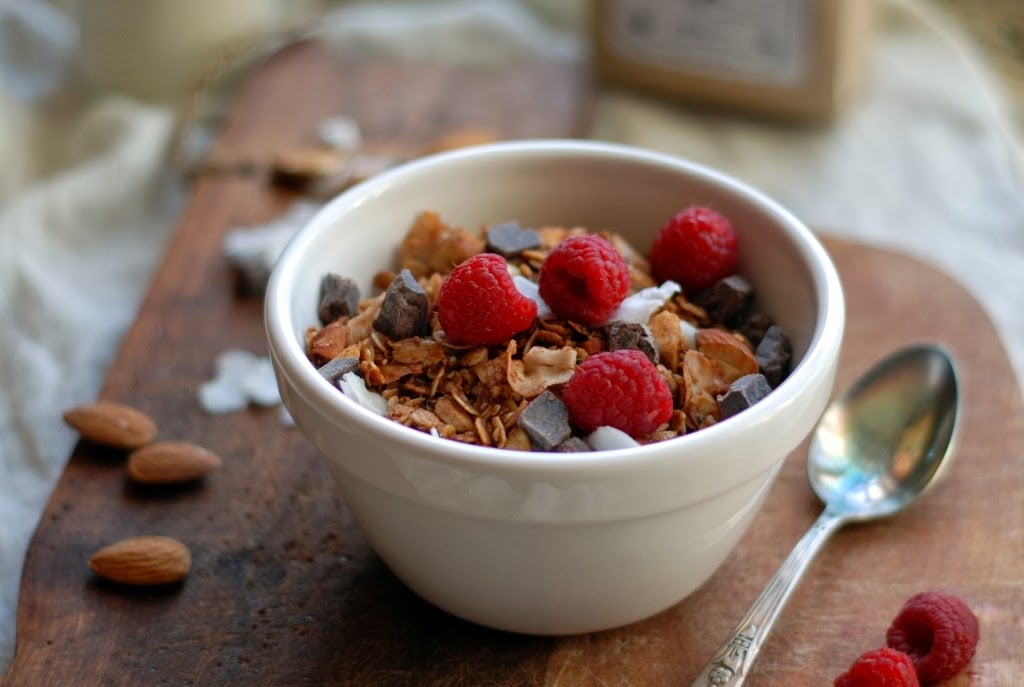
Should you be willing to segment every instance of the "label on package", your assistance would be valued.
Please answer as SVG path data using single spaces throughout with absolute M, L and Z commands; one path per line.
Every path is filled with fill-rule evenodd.
M 811 0 L 609 0 L 606 17 L 609 47 L 621 56 L 634 61 L 711 77 L 751 81 L 787 87 L 800 82 L 807 69 Z

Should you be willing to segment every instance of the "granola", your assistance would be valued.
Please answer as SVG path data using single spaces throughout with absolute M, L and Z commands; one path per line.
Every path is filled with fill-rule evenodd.
M 672 282 L 657 284 L 644 255 L 617 233 L 574 227 L 538 227 L 522 245 L 490 245 L 487 226 L 476 232 L 447 224 L 436 212 L 424 211 L 415 219 L 399 248 L 396 269 L 382 269 L 373 281 L 381 294 L 359 301 L 356 309 L 307 329 L 307 356 L 316 367 L 329 369 L 333 360 L 346 359 L 345 372 L 335 383 L 366 406 L 399 423 L 450 440 L 490 447 L 524 450 L 577 450 L 588 447 L 577 433 L 555 446 L 525 430 L 536 426 L 539 401 L 521 422 L 525 410 L 539 397 L 549 406 L 580 362 L 593 354 L 624 347 L 637 348 L 650 357 L 673 393 L 675 407 L 670 420 L 648 436 L 637 439 L 640 444 L 667 440 L 712 425 L 724 417 L 719 401 L 739 379 L 762 373 L 757 351 L 764 338 L 772 353 L 762 359 L 769 364 L 774 387 L 788 370 L 789 345 L 781 329 L 753 305 L 752 292 L 740 277 L 691 298 Z M 539 302 L 538 317 L 530 327 L 499 346 L 457 346 L 446 340 L 438 322 L 435 305 L 441 285 L 453 266 L 481 252 L 502 252 L 520 291 L 537 300 L 536 277 L 548 252 L 567 236 L 594 232 L 609 240 L 627 261 L 632 291 L 609 322 L 594 327 L 556 317 Z M 391 308 L 421 308 L 425 324 L 419 334 L 391 338 L 394 326 L 375 327 L 377 320 L 389 320 Z M 384 305 L 389 294 L 414 292 L 414 304 Z M 754 396 L 732 393 L 728 414 L 737 412 L 736 402 Z M 492 238 L 509 234 L 505 225 L 493 233 Z M 337 285 L 338 275 L 324 275 L 325 282 Z M 404 280 L 401 290 L 392 286 Z

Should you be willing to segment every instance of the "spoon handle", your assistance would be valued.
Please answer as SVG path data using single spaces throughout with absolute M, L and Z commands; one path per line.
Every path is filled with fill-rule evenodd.
M 844 522 L 844 517 L 827 508 L 798 542 L 750 609 L 695 680 L 691 683 L 691 687 L 740 687 L 745 681 L 749 671 L 776 619 L 814 557 L 831 535 Z

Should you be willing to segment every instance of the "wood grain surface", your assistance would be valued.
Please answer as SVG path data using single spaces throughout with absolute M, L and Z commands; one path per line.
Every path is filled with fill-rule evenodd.
M 230 347 L 266 353 L 260 300 L 238 296 L 220 244 L 229 227 L 268 220 L 294 200 L 255 177 L 216 175 L 200 177 L 134 325 L 126 335 L 100 396 L 136 405 L 157 419 L 160 439 L 192 440 L 220 453 L 225 466 L 199 484 L 177 489 L 141 489 L 125 481 L 124 456 L 81 443 L 75 448 L 31 544 L 22 579 L 16 656 L 2 687 L 45 685 L 114 685 L 593 686 L 688 685 L 821 509 L 806 484 L 803 446 L 789 456 L 758 518 L 715 576 L 689 598 L 652 619 L 601 634 L 558 638 L 528 637 L 487 630 L 450 617 L 418 599 L 395 579 L 366 545 L 314 447 L 297 430 L 283 427 L 274 409 L 210 417 L 196 405 L 196 388 L 211 376 L 214 357 Z M 826 241 L 846 287 L 850 315 L 836 390 L 894 347 L 913 341 L 938 340 L 947 346 L 958 360 L 965 401 L 959 456 L 944 480 L 921 502 L 894 520 L 842 530 L 820 555 L 778 622 L 747 685 L 825 686 L 861 652 L 882 645 L 886 627 L 906 597 L 923 589 L 948 589 L 966 597 L 981 619 L 982 642 L 963 684 L 1006 687 L 1024 684 L 1024 658 L 1020 649 L 1024 567 L 1024 407 L 1007 358 L 987 315 L 961 286 L 929 266 L 897 254 L 836 240 Z M 267 62 L 242 88 L 216 154 L 263 160 L 280 146 L 306 140 L 321 117 L 339 113 L 358 117 L 366 136 L 419 144 L 460 125 L 489 125 L 505 137 L 580 135 L 585 122 L 586 81 L 570 68 L 533 65 L 509 74 L 454 73 L 422 65 L 343 65 L 314 45 L 296 45 Z M 169 534 L 190 545 L 194 569 L 183 585 L 133 591 L 105 583 L 90 574 L 85 561 L 99 547 L 134 534 Z

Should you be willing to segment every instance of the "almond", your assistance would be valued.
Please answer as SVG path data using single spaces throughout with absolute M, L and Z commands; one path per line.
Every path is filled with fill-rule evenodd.
M 302 147 L 279 151 L 273 161 L 272 170 L 273 180 L 286 185 L 301 185 L 315 180 L 324 178 L 341 172 L 348 158 L 344 153 L 329 148 L 313 147 Z
M 111 401 L 98 401 L 93 403 L 80 405 L 67 410 L 63 415 L 65 422 L 78 431 L 82 438 L 97 443 L 124 449 L 135 449 L 152 441 L 156 435 L 156 425 L 152 418 L 131 406 Z
M 684 337 L 679 316 L 672 312 L 666 310 L 658 313 L 650 318 L 648 326 L 657 347 L 659 360 L 670 369 L 675 370 L 678 366 L 681 355 L 685 353 L 688 345 Z
M 221 459 L 216 453 L 194 443 L 181 441 L 165 441 L 147 445 L 133 451 L 128 457 L 127 468 L 129 477 L 136 482 L 148 484 L 173 484 L 196 480 L 217 469 L 222 463 Z
M 89 560 L 89 567 L 97 575 L 111 581 L 123 584 L 141 586 L 167 584 L 177 582 L 185 578 L 190 570 L 191 556 L 188 548 L 178 540 L 162 536 L 138 536 L 123 540 L 102 549 L 93 554 Z
M 718 361 L 724 366 L 727 383 L 731 383 L 740 377 L 759 372 L 759 367 L 753 351 L 742 341 L 731 333 L 720 329 L 708 328 L 702 328 L 697 330 L 695 337 L 697 349 L 705 355 Z

